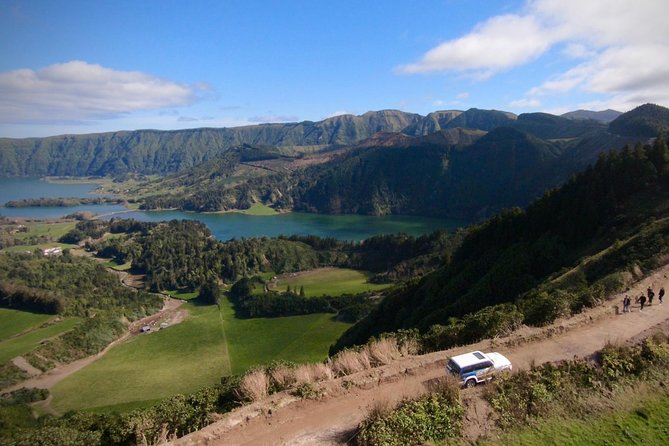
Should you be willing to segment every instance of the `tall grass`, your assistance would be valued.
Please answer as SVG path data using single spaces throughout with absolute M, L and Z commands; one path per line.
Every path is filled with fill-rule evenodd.
M 268 396 L 270 387 L 270 381 L 268 376 L 263 368 L 258 368 L 249 371 L 244 375 L 237 390 L 239 398 L 254 402 L 260 400 Z

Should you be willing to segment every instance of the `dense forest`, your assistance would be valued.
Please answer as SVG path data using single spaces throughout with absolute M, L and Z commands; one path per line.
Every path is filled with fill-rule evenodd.
M 525 210 L 515 209 L 507 211 L 470 230 L 447 264 L 421 280 L 393 290 L 371 314 L 344 334 L 337 348 L 366 341 L 369 337 L 385 332 L 414 327 L 441 339 L 439 347 L 474 339 L 473 327 L 477 327 L 477 337 L 489 336 L 491 331 L 508 329 L 521 323 L 543 324 L 597 302 L 606 292 L 617 291 L 625 285 L 629 273 L 635 265 L 644 272 L 657 266 L 656 261 L 669 250 L 669 200 L 669 152 L 665 139 L 658 139 L 651 145 L 640 145 L 602 154 L 596 164 L 570 180 L 560 189 L 549 191 Z M 586 262 L 582 260 L 600 253 Z
M 668 123 L 661 107 L 646 105 L 618 117 L 608 128 L 620 129 L 627 118 L 625 137 L 610 131 L 600 122 L 592 120 L 573 120 L 543 113 L 525 114 L 512 118 L 500 112 L 471 110 L 451 119 L 444 127 L 456 123 L 471 125 L 473 129 L 451 128 L 419 137 L 403 135 L 378 135 L 327 160 L 296 169 L 284 169 L 285 165 L 268 163 L 262 172 L 240 180 L 214 181 L 214 178 L 233 178 L 234 165 L 208 163 L 157 183 L 158 189 L 176 191 L 146 196 L 140 206 L 144 209 L 174 208 L 196 212 L 247 208 L 259 201 L 274 208 L 333 214 L 352 213 L 374 215 L 394 214 L 443 216 L 481 220 L 507 207 L 524 206 L 542 195 L 545 190 L 563 184 L 570 176 L 595 162 L 602 150 L 621 148 L 627 143 L 647 142 L 647 127 L 661 132 Z M 628 128 L 641 129 L 636 134 Z
M 361 242 L 351 242 L 312 236 L 300 236 L 231 240 L 223 242 L 215 240 L 205 225 L 199 222 L 187 220 L 158 223 L 145 223 L 128 220 L 113 219 L 109 221 L 98 220 L 78 222 L 77 227 L 61 239 L 76 243 L 89 237 L 96 239 L 106 232 L 127 236 L 87 242 L 87 249 L 95 251 L 99 257 L 115 259 L 119 263 L 130 262 L 133 271 L 146 274 L 146 287 L 154 291 L 179 289 L 198 290 L 202 284 L 212 280 L 221 280 L 229 283 L 264 272 L 285 273 L 325 266 L 337 266 L 371 271 L 375 282 L 388 283 L 424 274 L 438 267 L 462 240 L 463 232 L 450 235 L 442 231 L 419 237 L 402 234 L 375 236 Z

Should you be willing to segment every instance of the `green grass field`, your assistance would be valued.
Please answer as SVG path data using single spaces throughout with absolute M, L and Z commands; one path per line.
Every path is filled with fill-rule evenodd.
M 633 410 L 618 411 L 608 415 L 584 419 L 568 420 L 563 419 L 543 421 L 532 427 L 517 433 L 505 436 L 496 442 L 482 442 L 481 445 L 505 445 L 509 444 L 525 446 L 564 445 L 568 446 L 595 445 L 632 445 L 657 446 L 669 444 L 669 397 L 665 395 L 652 400 L 646 401 Z M 635 391 L 630 387 L 630 392 Z
M 349 325 L 332 320 L 332 315 L 314 315 L 269 319 L 237 319 L 229 300 L 223 299 L 220 312 L 216 306 L 198 306 L 190 302 L 184 306 L 190 313 L 189 318 L 180 324 L 150 334 L 137 336 L 109 351 L 104 357 L 61 382 L 51 389 L 54 409 L 62 413 L 72 409 L 88 409 L 98 411 L 119 410 L 150 405 L 159 399 L 179 393 L 193 392 L 204 386 L 217 383 L 223 375 L 242 372 L 253 365 L 270 363 L 274 358 L 295 361 L 313 361 L 325 359 L 329 346 Z
M 57 240 L 75 227 L 76 223 L 74 222 L 51 222 L 53 223 L 45 222 L 30 222 L 25 224 L 28 228 L 28 232 L 17 234 L 17 238 L 22 239 L 28 238 L 34 236 L 41 236 L 45 235 L 50 236 L 53 240 Z
M 369 274 L 361 271 L 342 268 L 322 268 L 309 271 L 293 274 L 286 274 L 278 277 L 276 289 L 283 292 L 289 286 L 294 290 L 299 290 L 303 285 L 306 296 L 319 296 L 324 294 L 334 296 L 345 294 L 353 294 L 368 291 L 372 291 L 381 290 L 388 287 L 388 284 L 374 284 L 368 282 Z
M 241 373 L 254 365 L 267 364 L 274 360 L 283 360 L 297 362 L 316 362 L 326 359 L 329 347 L 350 325 L 345 323 L 335 321 L 333 314 L 318 314 L 273 318 L 239 319 L 235 317 L 232 304 L 226 299 L 221 302 L 221 311 L 225 325 L 233 374 Z
M 41 314 L 22 311 L 12 309 L 0 308 L 0 342 L 10 337 L 18 334 L 32 327 L 36 327 L 53 317 L 53 315 Z
M 0 363 L 3 363 L 17 356 L 20 356 L 33 350 L 43 340 L 63 333 L 71 329 L 80 322 L 80 318 L 68 317 L 47 326 L 28 331 L 21 335 L 6 339 L 0 342 Z M 20 326 L 25 324 L 32 316 L 21 315 L 16 319 L 23 322 L 10 323 L 16 330 Z M 55 316 L 48 316 L 46 320 L 36 323 L 32 327 L 40 327 L 38 325 Z M 5 320 L 4 317 L 9 315 L 2 311 L 3 325 Z M 32 315 L 32 313 L 27 314 Z
M 243 210 L 236 211 L 244 214 L 258 216 L 276 215 L 277 211 L 261 203 L 254 203 L 250 208 Z

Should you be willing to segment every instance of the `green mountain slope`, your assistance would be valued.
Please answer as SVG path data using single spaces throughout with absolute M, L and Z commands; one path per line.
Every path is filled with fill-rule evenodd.
M 488 131 L 503 126 L 516 126 L 523 131 L 536 132 L 538 124 L 529 129 L 527 117 L 519 119 L 512 113 L 493 110 L 470 109 L 464 112 L 455 110 L 435 112 L 425 116 L 393 110 L 369 112 L 359 116 L 349 115 L 336 116 L 317 122 L 306 121 L 298 123 L 268 124 L 230 128 L 206 128 L 172 131 L 143 130 L 81 135 L 64 135 L 45 138 L 32 138 L 20 139 L 0 138 L 0 176 L 53 175 L 68 175 L 75 176 L 119 174 L 133 172 L 146 174 L 177 172 L 194 166 L 220 155 L 231 148 L 243 145 L 280 147 L 283 154 L 291 155 L 329 148 L 350 145 L 371 137 L 379 132 L 401 132 L 410 136 L 423 136 L 445 130 L 459 128 Z M 552 131 L 552 138 L 580 135 L 588 124 L 564 119 L 559 132 Z M 535 136 L 548 137 L 541 134 Z
M 212 158 L 230 148 L 244 144 L 280 146 L 290 148 L 296 152 L 313 150 L 314 146 L 321 147 L 352 144 L 381 131 L 398 132 L 423 118 L 419 115 L 392 110 L 365 113 L 361 116 L 346 115 L 333 117 L 322 121 L 281 124 L 268 124 L 231 128 L 207 128 L 172 131 L 143 130 L 83 135 L 67 135 L 44 138 L 12 139 L 0 137 L 0 176 L 41 175 L 71 175 L 75 176 L 116 174 L 125 172 L 156 173 L 175 172 L 198 164 Z
M 652 138 L 669 131 L 669 109 L 653 104 L 645 104 L 634 109 L 618 117 L 609 124 L 609 131 L 615 134 L 626 136 L 631 136 Z
M 418 282 L 396 290 L 387 297 L 372 314 L 350 329 L 340 340 L 338 348 L 365 341 L 371 336 L 384 332 L 413 327 L 426 330 L 433 324 L 448 324 L 457 326 L 457 321 L 482 311 L 494 312 L 490 306 L 512 304 L 512 307 L 500 307 L 503 315 L 519 311 L 525 323 L 541 324 L 559 315 L 578 310 L 596 300 L 602 291 L 618 290 L 625 286 L 624 278 L 628 271 L 646 270 L 656 266 L 657 259 L 669 252 L 669 150 L 664 140 L 657 140 L 654 145 L 603 154 L 595 165 L 573 178 L 558 190 L 551 191 L 529 206 L 526 211 L 512 210 L 495 217 L 474 229 L 468 234 L 448 265 Z

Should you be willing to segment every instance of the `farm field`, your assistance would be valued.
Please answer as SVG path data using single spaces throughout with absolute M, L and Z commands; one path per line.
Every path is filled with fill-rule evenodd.
M 0 308 L 0 342 L 10 337 L 18 334 L 34 326 L 38 326 L 53 317 L 53 315 L 33 313 L 24 311 L 4 308 Z
M 54 316 L 50 315 L 34 315 L 33 313 L 21 314 L 26 312 L 16 312 L 20 314 L 11 314 L 7 311 L 14 311 L 2 309 L 0 313 L 0 319 L 3 323 L 3 329 L 5 329 L 4 322 L 11 316 L 17 318 L 7 325 L 13 328 L 14 331 L 22 327 L 26 327 L 16 333 L 18 333 L 28 330 L 31 326 L 36 329 L 28 331 L 21 335 L 6 339 L 0 342 L 0 363 L 3 363 L 13 358 L 29 352 L 39 345 L 41 341 L 61 334 L 71 329 L 80 322 L 80 318 L 72 317 L 68 317 L 45 327 L 38 328 L 39 326 Z M 30 320 L 34 321 L 33 325 L 25 326 Z M 45 320 L 35 316 L 46 316 Z
M 313 361 L 325 359 L 330 344 L 350 325 L 332 320 L 332 314 L 322 314 L 269 319 L 236 319 L 231 302 L 224 298 L 220 306 L 201 306 L 191 303 L 183 305 L 191 314 L 183 323 L 149 334 L 136 336 L 109 351 L 104 357 L 64 380 L 51 389 L 53 397 L 52 407 L 60 413 L 73 409 L 90 409 L 96 411 L 122 410 L 150 405 L 159 399 L 180 393 L 192 392 L 204 386 L 217 383 L 222 376 L 242 372 L 254 365 L 265 364 L 279 358 L 290 361 Z
M 233 307 L 229 300 L 225 299 L 221 303 L 221 313 L 225 324 L 232 369 L 233 374 L 241 373 L 254 365 L 266 364 L 279 359 L 296 362 L 316 362 L 326 359 L 329 347 L 351 324 L 335 321 L 333 314 L 317 314 L 271 318 L 239 319 L 235 317 Z
M 367 282 L 371 274 L 356 270 L 343 268 L 319 268 L 313 270 L 281 275 L 277 278 L 275 290 L 283 291 L 289 286 L 294 290 L 299 290 L 303 285 L 306 296 L 318 296 L 326 294 L 333 296 L 380 290 L 387 288 L 389 284 L 375 284 Z

